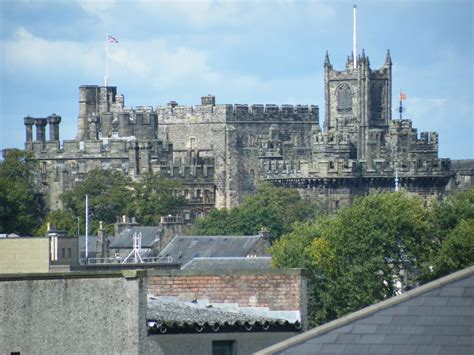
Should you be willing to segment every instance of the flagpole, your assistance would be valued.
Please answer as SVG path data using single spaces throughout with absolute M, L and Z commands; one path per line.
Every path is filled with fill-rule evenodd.
M 356 5 L 353 5 L 353 53 L 354 57 L 353 64 L 353 68 L 356 69 L 357 67 L 357 59 L 356 40 Z
M 106 32 L 105 41 L 105 76 L 104 80 L 106 88 L 108 85 L 108 35 Z

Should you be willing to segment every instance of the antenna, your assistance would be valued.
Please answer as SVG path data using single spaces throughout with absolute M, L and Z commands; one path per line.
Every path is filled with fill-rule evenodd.
M 353 51 L 354 57 L 353 64 L 353 68 L 356 69 L 357 65 L 357 58 L 356 39 L 356 5 L 353 5 Z
M 143 263 L 143 261 L 140 255 L 142 236 L 141 232 L 137 233 L 138 232 L 134 232 L 133 237 L 133 248 L 131 252 L 128 255 L 122 262 L 122 264 L 126 263 L 128 259 L 132 256 L 134 257 L 134 263 L 139 263 L 137 262 Z

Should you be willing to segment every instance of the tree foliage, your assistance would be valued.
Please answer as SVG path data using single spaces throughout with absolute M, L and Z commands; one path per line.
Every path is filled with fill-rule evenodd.
M 433 206 L 430 217 L 432 242 L 430 246 L 430 260 L 425 266 L 424 273 L 421 278 L 426 281 L 439 277 L 474 264 L 474 187 L 466 192 L 460 192 L 453 195 L 444 201 L 438 203 Z
M 180 187 L 179 183 L 151 173 L 143 175 L 141 180 L 135 182 L 118 171 L 108 170 L 94 170 L 89 172 L 84 181 L 68 192 L 64 193 L 62 197 L 66 211 L 75 218 L 80 217 L 82 231 L 85 227 L 85 195 L 89 195 L 89 218 L 91 222 L 91 232 L 95 233 L 101 220 L 105 223 L 110 231 L 118 216 L 124 215 L 135 216 L 142 225 L 159 225 L 160 216 L 177 213 L 184 203 L 184 199 L 180 196 L 175 196 L 174 191 Z
M 42 225 L 36 230 L 35 235 L 42 236 L 46 234 L 48 225 L 49 223 L 51 228 L 53 228 L 57 230 L 66 231 L 68 236 L 73 236 L 78 235 L 78 219 L 71 213 L 66 211 L 60 210 L 55 210 L 49 212 L 44 219 Z
M 160 217 L 170 214 L 176 214 L 181 209 L 185 202 L 184 196 L 173 193 L 182 186 L 176 181 L 167 179 L 157 174 L 148 173 L 143 175 L 141 180 L 134 184 L 133 203 L 132 208 L 135 214 L 139 219 L 140 223 L 144 225 L 158 225 L 160 222 Z
M 39 194 L 35 193 L 33 177 L 34 164 L 26 152 L 18 150 L 11 150 L 7 155 L 4 160 L 0 162 L 0 232 L 11 233 L 16 233 L 22 235 L 31 235 L 36 227 L 40 224 L 42 209 L 42 201 Z
M 261 184 L 254 195 L 246 196 L 241 206 L 227 210 L 214 210 L 206 217 L 198 221 L 196 231 L 197 235 L 254 235 L 264 227 L 268 229 L 273 240 L 278 238 L 282 234 L 289 233 L 292 229 L 293 223 L 310 219 L 314 217 L 316 210 L 314 205 L 302 199 L 296 190 L 275 187 L 269 184 Z
M 88 173 L 84 181 L 71 190 L 66 192 L 61 196 L 66 210 L 76 217 L 81 217 L 82 230 L 84 230 L 85 222 L 85 199 L 86 193 L 89 197 L 89 218 L 91 222 L 91 231 L 96 231 L 100 220 L 107 224 L 111 224 L 115 222 L 117 217 L 131 212 L 132 190 L 132 180 L 119 172 L 111 170 L 102 170 L 96 169 Z
M 430 208 L 426 208 L 421 199 L 398 193 L 372 195 L 358 200 L 350 207 L 343 208 L 336 216 L 319 217 L 316 221 L 296 225 L 291 233 L 283 236 L 271 249 L 274 267 L 304 267 L 310 271 L 308 295 L 311 325 L 321 324 L 396 294 L 395 282 L 402 279 L 401 269 L 418 270 L 422 272 L 418 280 L 424 282 L 447 274 L 474 264 L 474 188 L 469 191 L 459 193 L 442 202 L 436 203 Z

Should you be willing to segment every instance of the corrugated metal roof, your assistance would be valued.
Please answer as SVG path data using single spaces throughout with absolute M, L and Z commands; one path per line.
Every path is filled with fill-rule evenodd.
M 173 262 L 178 262 L 184 265 L 194 258 L 201 257 L 245 257 L 250 253 L 257 242 L 262 237 L 258 235 L 253 236 L 176 236 L 161 252 L 159 256 L 164 257 L 168 256 L 173 258 Z
M 241 328 L 247 331 L 262 331 L 278 328 L 284 328 L 290 330 L 299 330 L 301 327 L 298 321 L 293 322 L 288 320 L 252 314 L 241 311 L 233 311 L 216 308 L 209 304 L 196 302 L 184 302 L 174 299 L 149 296 L 148 299 L 147 322 L 148 328 L 157 332 L 164 333 L 172 329 L 193 330 L 198 332 L 207 331 L 218 331 L 224 328 Z
M 233 270 L 252 270 L 271 269 L 271 257 L 198 257 L 194 258 L 184 265 L 183 265 L 181 269 L 186 270 L 216 270 L 220 271 Z

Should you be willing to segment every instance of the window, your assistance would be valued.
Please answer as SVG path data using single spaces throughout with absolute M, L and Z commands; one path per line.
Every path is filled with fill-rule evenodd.
M 348 85 L 346 84 L 341 84 L 337 89 L 337 110 L 340 112 L 348 112 L 352 111 L 352 94 L 350 89 Z
M 65 248 L 61 248 L 61 258 L 65 258 L 66 253 L 65 252 Z
M 233 355 L 233 353 L 234 341 L 212 341 L 212 355 Z
M 68 252 L 67 255 L 68 253 L 68 258 L 71 258 L 72 257 L 72 253 L 71 248 L 68 248 Z

